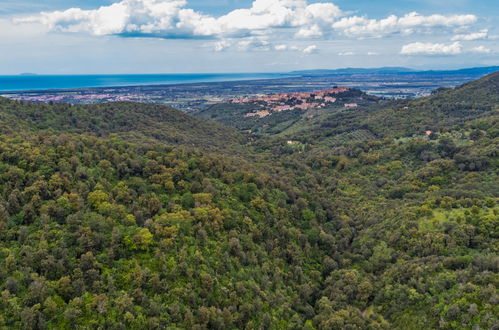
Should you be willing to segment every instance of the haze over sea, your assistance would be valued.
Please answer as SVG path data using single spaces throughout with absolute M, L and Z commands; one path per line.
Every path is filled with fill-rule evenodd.
M 32 75 L 0 76 L 0 91 L 20 91 L 35 90 L 68 89 L 99 87 L 137 86 L 169 84 L 215 82 L 278 78 L 285 75 L 277 73 L 238 73 L 220 74 L 214 73 L 212 74 L 146 74 L 140 75 L 136 74 L 132 75 Z

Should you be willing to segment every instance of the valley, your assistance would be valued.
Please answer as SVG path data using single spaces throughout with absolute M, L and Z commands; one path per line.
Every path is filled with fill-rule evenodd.
M 189 110 L 190 114 L 162 105 L 125 101 L 95 104 L 41 103 L 0 98 L 0 328 L 41 329 L 45 328 L 216 329 L 472 329 L 497 327 L 498 303 L 499 175 L 499 72 L 453 88 L 439 88 L 423 98 L 393 100 L 378 97 L 353 88 L 293 88 L 263 93 L 272 97 L 228 91 L 224 102 Z M 275 109 L 265 116 L 248 116 L 270 106 Z M 279 111 L 275 107 L 287 105 L 293 108 Z M 296 107 L 307 102 L 315 107 Z

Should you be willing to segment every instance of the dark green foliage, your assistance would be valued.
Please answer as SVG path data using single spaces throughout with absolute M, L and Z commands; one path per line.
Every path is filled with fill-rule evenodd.
M 498 179 L 499 121 L 490 88 L 497 88 L 491 76 L 460 88 L 488 99 L 456 114 L 433 117 L 434 133 L 428 136 L 419 130 L 426 106 L 415 107 L 414 116 L 396 115 L 393 130 L 375 122 L 375 117 L 407 101 L 358 110 L 336 111 L 300 127 L 291 125 L 282 136 L 253 137 L 252 145 L 244 146 L 238 133 L 219 125 L 196 120 L 163 107 L 126 103 L 81 107 L 24 104 L 0 99 L 0 247 L 0 328 L 17 329 L 129 328 L 134 329 L 392 329 L 488 329 L 498 327 L 498 286 L 499 190 Z M 410 101 L 423 104 L 439 101 L 446 110 L 461 101 L 454 90 L 445 90 L 427 99 Z M 231 132 L 224 141 L 223 132 Z
M 153 142 L 158 141 L 180 145 L 201 147 L 219 151 L 227 151 L 230 147 L 235 148 L 244 141 L 243 136 L 233 129 L 191 117 L 177 110 L 163 106 L 150 104 L 141 104 L 139 108 L 135 103 L 125 102 L 118 102 L 93 105 L 45 104 L 13 102 L 0 99 L 1 115 L 7 119 L 1 123 L 9 132 L 13 128 L 29 128 L 36 131 L 49 129 L 57 132 L 80 133 L 92 134 L 98 136 L 107 136 L 113 133 L 130 140 L 142 142 L 147 141 Z
M 277 320 L 289 320 L 297 312 L 290 306 L 285 308 L 276 302 L 298 290 L 300 285 L 312 280 L 307 271 L 298 278 L 289 270 L 295 267 L 320 270 L 318 251 L 311 251 L 308 260 L 296 259 L 305 243 L 299 241 L 299 231 L 295 227 L 301 220 L 290 211 L 294 204 L 274 179 L 245 171 L 239 162 L 171 147 L 134 145 L 119 140 L 83 136 L 40 133 L 21 140 L 5 135 L 0 142 L 0 177 L 2 218 L 0 236 L 2 266 L 0 272 L 3 293 L 0 304 L 2 326 L 31 328 L 48 327 L 63 328 L 75 323 L 87 326 L 123 323 L 125 327 L 144 328 L 153 323 L 154 327 L 178 326 L 185 327 L 211 325 L 218 328 L 241 327 L 252 322 L 257 327 L 261 322 L 260 313 L 270 313 Z M 281 233 L 282 237 L 276 241 L 275 233 Z
M 471 120 L 483 117 L 487 117 L 498 108 L 499 104 L 499 72 L 476 81 L 465 84 L 457 88 L 438 90 L 430 97 L 402 102 L 394 106 L 390 104 L 372 112 L 365 122 L 375 133 L 385 136 L 399 136 L 405 134 L 417 134 L 426 130 L 438 131 L 443 127 L 461 124 Z

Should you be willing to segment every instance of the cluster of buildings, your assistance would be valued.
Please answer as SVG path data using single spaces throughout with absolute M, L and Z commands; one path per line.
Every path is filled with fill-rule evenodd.
M 287 93 L 275 94 L 251 97 L 238 98 L 230 100 L 230 103 L 237 104 L 251 104 L 259 106 L 261 109 L 248 113 L 244 116 L 249 117 L 256 117 L 263 118 L 268 116 L 275 112 L 279 112 L 296 109 L 304 110 L 315 109 L 320 109 L 337 102 L 337 95 L 350 91 L 350 89 L 345 87 L 336 87 L 324 90 L 302 93 Z M 344 106 L 350 108 L 354 108 L 358 106 L 356 103 L 349 103 Z

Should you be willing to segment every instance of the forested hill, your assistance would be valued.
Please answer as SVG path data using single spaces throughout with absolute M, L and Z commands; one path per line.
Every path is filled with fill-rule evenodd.
M 452 89 L 439 89 L 430 96 L 416 99 L 404 100 L 387 100 L 368 107 L 360 107 L 356 109 L 343 109 L 338 111 L 330 110 L 312 119 L 303 117 L 285 130 L 279 134 L 288 139 L 296 139 L 301 142 L 316 145 L 337 145 L 347 141 L 358 140 L 366 141 L 386 137 L 406 137 L 423 134 L 427 131 L 437 132 L 448 129 L 456 125 L 461 125 L 476 119 L 485 118 L 496 115 L 499 108 L 499 71 L 483 78 Z
M 130 103 L 114 103 L 92 106 L 44 105 L 0 100 L 0 290 L 0 329 L 438 329 L 496 329 L 499 325 L 499 203 L 499 119 L 497 115 L 497 74 L 453 90 L 443 90 L 428 98 L 380 104 L 360 109 L 342 109 L 303 123 L 301 130 L 292 125 L 284 131 L 290 136 L 253 136 L 249 146 L 238 132 L 215 123 L 199 120 L 165 107 Z M 421 129 L 434 129 L 430 135 Z
M 78 133 L 91 134 L 97 136 L 107 136 L 113 133 L 132 141 L 142 141 L 149 140 L 187 146 L 194 146 L 215 151 L 235 151 L 245 141 L 243 136 L 234 129 L 215 123 L 191 117 L 178 110 L 160 105 L 130 103 L 132 102 L 118 102 L 94 105 L 45 104 L 35 103 L 23 103 L 0 98 L 0 127 L 4 132 L 22 129 L 29 129 L 33 131 L 50 129 L 55 132 Z
M 455 88 L 442 88 L 436 91 L 434 94 L 444 91 L 450 91 L 450 96 L 454 97 L 456 101 L 460 100 L 462 101 L 466 101 L 468 96 L 472 96 L 476 99 L 475 101 L 480 101 L 478 98 L 481 97 L 481 101 L 486 102 L 484 101 L 493 102 L 499 102 L 499 95 L 496 94 L 499 88 L 499 71 L 487 75 L 480 79 L 466 83 L 462 85 Z
M 436 91 L 429 97 L 386 105 L 371 113 L 363 123 L 372 128 L 374 132 L 386 136 L 398 136 L 415 134 L 427 130 L 437 130 L 466 122 L 474 119 L 486 117 L 497 113 L 499 106 L 499 71 L 483 78 L 452 89 L 440 89 Z

